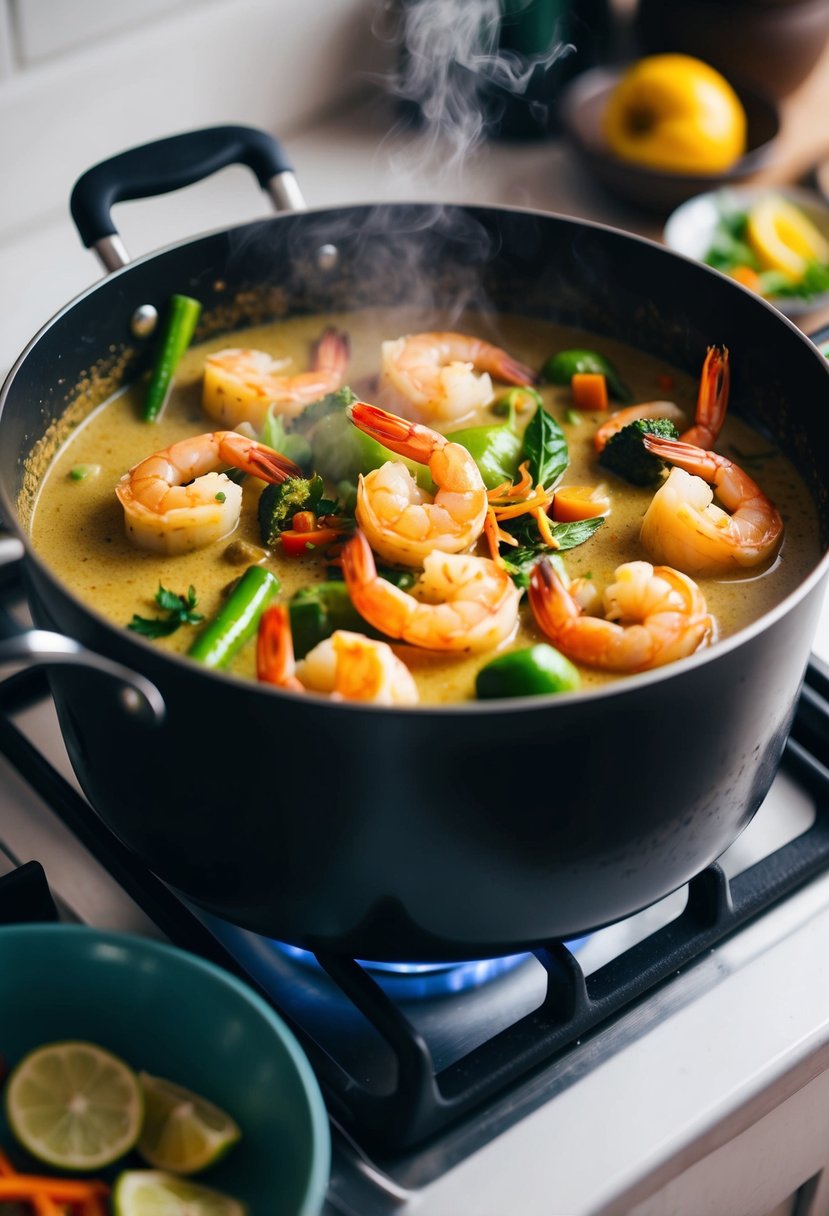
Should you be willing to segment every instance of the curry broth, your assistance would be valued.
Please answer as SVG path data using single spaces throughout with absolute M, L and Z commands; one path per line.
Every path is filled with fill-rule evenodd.
M 167 557 L 135 548 L 125 537 L 122 509 L 113 490 L 123 472 L 147 455 L 189 435 L 215 428 L 200 407 L 203 361 L 209 352 L 236 345 L 261 349 L 278 358 L 292 358 L 288 373 L 306 369 L 310 348 L 327 324 L 347 330 L 352 347 L 346 384 L 371 399 L 369 386 L 379 370 L 380 341 L 424 329 L 452 328 L 485 336 L 531 367 L 540 367 L 552 352 L 573 347 L 595 348 L 613 362 L 639 402 L 670 397 L 693 419 L 699 380 L 627 346 L 532 318 L 499 316 L 497 334 L 491 333 L 491 322 L 469 317 L 458 320 L 416 317 L 403 311 L 369 310 L 341 314 L 295 317 L 233 335 L 223 335 L 188 351 L 179 367 L 173 392 L 159 421 L 149 424 L 140 419 L 143 384 L 133 385 L 97 409 L 74 432 L 53 461 L 40 490 L 31 519 L 32 542 L 39 555 L 79 598 L 116 624 L 127 625 L 134 613 L 151 618 L 159 613 L 153 599 L 160 583 L 181 595 L 194 586 L 200 610 L 208 621 L 220 606 L 227 589 L 249 563 L 233 564 L 230 540 L 243 539 L 260 546 L 256 509 L 262 482 L 244 481 L 242 515 L 234 538 L 188 554 Z M 781 511 L 786 527 L 782 548 L 771 567 L 725 579 L 698 579 L 722 638 L 744 627 L 786 597 L 816 564 L 820 554 L 816 509 L 794 468 L 761 436 L 733 414 L 728 420 L 716 448 L 743 464 Z M 639 526 L 654 489 L 633 487 L 597 467 L 592 439 L 606 413 L 572 415 L 569 387 L 543 386 L 541 391 L 545 406 L 560 423 L 569 444 L 570 462 L 563 483 L 605 483 L 613 504 L 605 522 L 587 542 L 562 554 L 570 576 L 591 576 L 601 590 L 621 562 L 648 558 L 639 540 Z M 473 698 L 475 674 L 489 656 L 447 655 L 394 646 L 413 672 L 423 703 Z M 330 577 L 322 558 L 312 555 L 289 559 L 273 552 L 265 563 L 278 575 L 286 601 L 296 589 Z M 174 652 L 186 652 L 200 626 L 186 626 L 152 644 Z M 524 596 L 515 648 L 542 640 Z M 230 666 L 240 676 L 255 678 L 255 644 L 249 644 Z M 617 677 L 581 668 L 583 686 L 590 687 Z M 456 428 L 497 421 L 489 408 L 457 424 Z M 81 464 L 100 466 L 96 475 L 74 481 L 69 471 Z

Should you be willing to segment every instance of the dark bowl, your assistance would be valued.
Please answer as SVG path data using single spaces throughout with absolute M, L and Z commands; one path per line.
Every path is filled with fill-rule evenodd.
M 715 174 L 684 174 L 658 171 L 623 160 L 608 150 L 601 128 L 603 115 L 611 93 L 626 69 L 596 68 L 577 77 L 561 96 L 560 113 L 563 131 L 579 162 L 596 181 L 610 193 L 639 207 L 663 215 L 693 196 L 743 181 L 758 171 L 769 158 L 780 127 L 780 116 L 775 103 L 769 99 L 734 86 L 747 115 L 747 152 L 731 169 Z
M 206 1097 L 234 1116 L 242 1127 L 242 1138 L 227 1156 L 193 1180 L 238 1198 L 253 1216 L 318 1216 L 323 1206 L 330 1168 L 330 1132 L 321 1092 L 307 1059 L 286 1023 L 253 991 L 221 968 L 162 942 L 75 925 L 33 924 L 0 927 L 0 1021 L 4 1061 L 10 1067 L 37 1046 L 61 1040 L 79 1039 L 95 1043 L 116 1054 L 135 1069 L 166 1077 Z M 16 1147 L 0 1113 L 0 1140 L 24 1172 L 49 1172 Z M 102 1174 L 110 1183 L 119 1169 L 144 1168 L 141 1160 L 129 1158 Z

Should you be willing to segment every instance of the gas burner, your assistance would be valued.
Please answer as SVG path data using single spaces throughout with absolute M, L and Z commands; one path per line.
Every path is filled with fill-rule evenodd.
M 381 988 L 398 999 L 426 999 L 452 993 L 458 993 L 479 987 L 529 961 L 531 957 L 527 952 L 507 956 L 471 961 L 416 963 L 377 962 L 357 960 L 360 966 L 374 977 Z M 318 968 L 319 964 L 314 954 L 286 943 L 271 941 L 272 947 L 304 965 Z

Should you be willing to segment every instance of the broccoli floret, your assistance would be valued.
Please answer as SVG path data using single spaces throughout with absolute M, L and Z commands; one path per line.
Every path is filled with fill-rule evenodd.
M 322 497 L 324 488 L 322 478 L 316 475 L 308 479 L 302 478 L 290 478 L 279 484 L 268 485 L 261 494 L 258 506 L 258 517 L 262 540 L 265 545 L 273 545 L 282 531 L 290 528 L 293 517 L 297 512 L 308 510 L 316 512 Z
M 677 439 L 679 433 L 674 423 L 667 419 L 638 419 L 624 427 L 609 439 L 599 458 L 600 466 L 635 485 L 648 486 L 658 482 L 665 467 L 664 461 L 646 450 L 642 442 L 644 434 L 652 434 L 660 438 Z

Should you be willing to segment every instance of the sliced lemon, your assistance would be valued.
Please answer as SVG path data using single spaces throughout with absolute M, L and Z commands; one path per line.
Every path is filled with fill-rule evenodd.
M 829 242 L 802 210 L 781 196 L 770 194 L 763 197 L 749 209 L 745 234 L 763 269 L 776 270 L 795 280 L 802 278 L 810 261 L 829 263 Z
M 112 1197 L 114 1216 L 246 1216 L 246 1207 L 230 1196 L 163 1171 L 136 1170 L 123 1172 L 115 1182 Z
M 144 1122 L 137 1145 L 138 1152 L 147 1163 L 157 1169 L 183 1174 L 193 1174 L 208 1167 L 225 1154 L 241 1138 L 241 1130 L 235 1121 L 217 1106 L 198 1095 L 170 1081 L 141 1072 L 139 1076 L 144 1096 Z
M 9 1127 L 19 1143 L 38 1160 L 65 1170 L 97 1170 L 116 1161 L 136 1144 L 143 1117 L 143 1098 L 137 1076 L 122 1060 L 97 1045 L 77 1040 L 44 1045 L 31 1052 L 14 1068 L 7 1082 L 5 1102 Z

